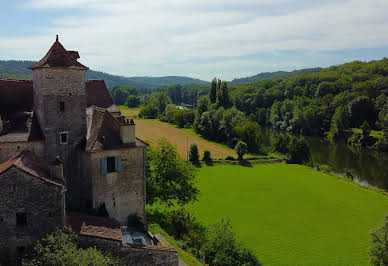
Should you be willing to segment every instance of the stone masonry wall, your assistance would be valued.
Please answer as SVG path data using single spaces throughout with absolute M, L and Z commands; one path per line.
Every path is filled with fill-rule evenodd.
M 81 235 L 80 238 L 81 244 L 84 248 L 88 247 L 93 246 L 101 250 L 110 252 L 114 255 L 122 258 L 126 265 L 137 266 L 178 266 L 178 254 L 175 249 L 163 246 L 143 246 L 135 247 L 121 246 L 120 242 L 111 240 L 94 237 L 84 236 Z
M 2 260 L 4 265 L 8 265 L 7 260 L 14 260 L 16 255 L 22 248 L 27 246 L 39 239 L 46 234 L 64 226 L 64 215 L 63 188 L 41 181 L 14 167 L 12 167 L 0 175 L 0 261 Z M 27 226 L 17 226 L 16 221 L 16 213 L 26 213 L 27 221 Z
M 0 143 L 0 164 L 4 162 L 20 152 L 24 150 L 28 150 L 34 152 L 37 156 L 42 157 L 44 156 L 44 141 L 29 141 L 27 142 L 16 142 Z
M 123 223 L 126 222 L 128 215 L 135 214 L 145 222 L 145 192 L 144 159 L 144 149 L 141 147 L 131 147 L 112 150 L 107 150 L 91 153 L 91 165 L 93 189 L 93 207 L 98 208 L 100 204 L 105 203 L 109 216 Z M 101 174 L 101 158 L 104 157 L 118 156 L 122 156 L 122 173 L 113 173 Z

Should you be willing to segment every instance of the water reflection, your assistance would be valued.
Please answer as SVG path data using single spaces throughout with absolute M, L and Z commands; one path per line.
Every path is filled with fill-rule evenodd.
M 338 141 L 334 143 L 319 137 L 307 137 L 311 147 L 312 158 L 315 163 L 330 165 L 334 171 L 341 173 L 348 169 L 352 169 L 361 183 L 366 182 L 373 186 L 374 186 L 388 190 L 388 153 L 377 152 L 360 146 L 360 148 L 347 145 L 344 141 Z M 282 133 L 272 129 L 266 128 L 263 130 L 264 142 L 266 146 L 272 145 L 275 136 Z

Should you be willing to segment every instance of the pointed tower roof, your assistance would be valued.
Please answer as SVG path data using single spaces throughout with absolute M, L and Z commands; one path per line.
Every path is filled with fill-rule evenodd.
M 38 62 L 29 67 L 30 69 L 41 68 L 65 68 L 82 69 L 87 70 L 88 68 L 77 61 L 73 56 L 74 52 L 71 53 L 66 50 L 59 41 L 57 36 L 56 40 L 46 55 Z

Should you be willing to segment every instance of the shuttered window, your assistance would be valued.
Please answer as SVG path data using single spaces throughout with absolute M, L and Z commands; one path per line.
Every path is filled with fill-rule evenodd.
M 122 172 L 122 157 L 120 156 L 115 157 L 117 158 L 117 172 Z
M 101 158 L 100 160 L 100 164 L 101 174 L 105 174 L 107 173 L 106 168 L 106 164 L 107 166 L 106 162 L 106 158 Z
M 122 156 L 118 156 L 116 157 L 104 157 L 100 159 L 100 164 L 101 174 L 105 174 L 115 172 L 122 172 Z

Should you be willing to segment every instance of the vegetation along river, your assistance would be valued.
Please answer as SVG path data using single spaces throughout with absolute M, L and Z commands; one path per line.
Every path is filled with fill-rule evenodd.
M 320 137 L 306 137 L 310 145 L 312 159 L 315 163 L 328 165 L 333 168 L 333 172 L 344 173 L 346 169 L 350 169 L 355 175 L 358 182 L 366 186 L 371 185 L 380 188 L 388 190 L 388 153 L 379 152 L 363 147 L 358 147 L 347 145 L 345 141 L 340 141 L 332 142 Z M 262 131 L 265 145 L 268 146 L 272 144 L 275 136 L 281 133 L 273 129 L 263 128 Z

